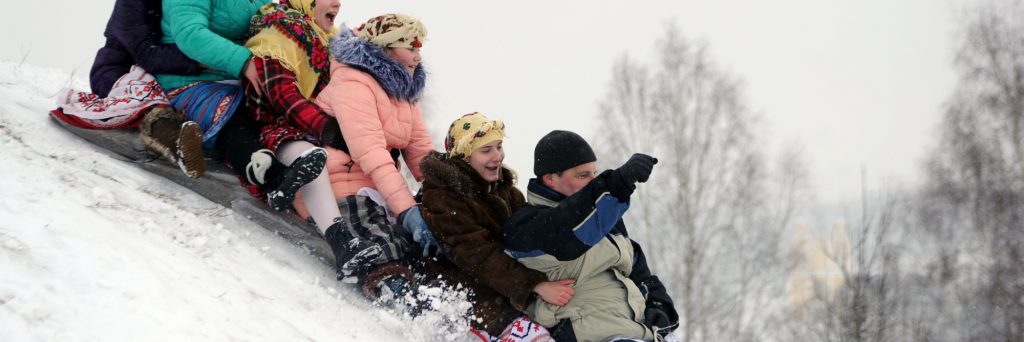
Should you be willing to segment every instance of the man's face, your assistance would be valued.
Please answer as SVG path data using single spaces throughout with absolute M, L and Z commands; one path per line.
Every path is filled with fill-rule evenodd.
M 544 184 L 550 188 L 566 196 L 571 196 L 587 185 L 592 180 L 597 176 L 597 165 L 595 161 L 590 163 L 582 164 L 562 172 L 561 175 L 555 174 L 547 174 L 542 177 Z

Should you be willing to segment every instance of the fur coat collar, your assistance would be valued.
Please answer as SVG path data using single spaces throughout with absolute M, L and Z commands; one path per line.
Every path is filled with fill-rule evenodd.
M 460 159 L 450 159 L 443 153 L 433 151 L 423 158 L 420 165 L 425 178 L 423 187 L 435 187 L 440 188 L 449 187 L 457 193 L 468 197 L 475 196 L 478 192 L 489 193 L 497 187 L 514 187 L 516 176 L 512 170 L 503 165 L 500 178 L 497 182 L 491 183 L 482 178 L 468 163 Z

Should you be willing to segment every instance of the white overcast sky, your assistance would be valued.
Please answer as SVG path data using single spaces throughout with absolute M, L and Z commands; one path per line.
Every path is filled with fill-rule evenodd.
M 866 167 L 872 187 L 880 180 L 913 181 L 920 173 L 921 160 L 932 146 L 943 103 L 954 87 L 953 46 L 959 11 L 973 0 L 705 0 L 627 1 L 573 0 L 521 1 L 415 0 L 372 1 L 342 0 L 341 21 L 353 26 L 379 13 L 404 12 L 421 18 L 431 34 L 422 51 L 429 72 L 427 109 L 433 115 L 432 130 L 436 137 L 459 115 L 477 110 L 507 122 L 507 162 L 526 179 L 532 174 L 531 154 L 536 140 L 552 129 L 571 129 L 588 137 L 593 145 L 602 143 L 593 118 L 610 78 L 612 63 L 625 52 L 642 61 L 650 61 L 666 22 L 674 19 L 687 37 L 707 41 L 714 61 L 744 79 L 750 107 L 762 115 L 765 124 L 761 129 L 775 150 L 782 143 L 801 146 L 810 165 L 819 199 L 828 201 L 858 196 L 861 166 Z M 0 59 L 59 68 L 86 79 L 114 0 L 54 0 L 41 2 L 14 1 L 6 5 L 8 17 L 0 26 Z M 607 168 L 618 165 L 621 161 L 604 161 Z

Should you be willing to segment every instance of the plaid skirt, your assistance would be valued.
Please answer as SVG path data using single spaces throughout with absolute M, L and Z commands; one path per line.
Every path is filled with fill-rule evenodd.
M 381 265 L 394 262 L 400 262 L 411 255 L 412 243 L 409 238 L 389 222 L 385 208 L 366 196 L 351 195 L 339 200 L 340 220 L 342 227 L 341 234 L 343 241 L 347 241 L 345 249 L 336 251 L 335 257 L 343 277 L 343 282 L 360 282 L 365 275 Z

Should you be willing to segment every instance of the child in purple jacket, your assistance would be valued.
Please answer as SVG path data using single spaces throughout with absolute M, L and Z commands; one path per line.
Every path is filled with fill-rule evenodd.
M 54 117 L 74 127 L 93 129 L 140 128 L 140 138 L 150 150 L 157 152 L 173 164 L 177 164 L 185 174 L 193 178 L 201 177 L 205 169 L 201 130 L 195 122 L 187 122 L 171 108 L 168 98 L 155 79 L 155 74 L 199 75 L 204 68 L 200 63 L 188 57 L 174 44 L 160 42 L 164 35 L 161 26 L 163 16 L 161 0 L 116 0 L 104 33 L 107 42 L 98 51 L 90 72 L 91 93 L 70 89 L 62 90 L 57 99 L 58 109 L 50 112 Z
M 104 32 L 106 43 L 97 53 L 90 74 L 90 85 L 93 93 L 101 97 L 106 97 L 117 79 L 128 73 L 132 65 L 138 65 L 151 74 L 165 73 L 187 75 L 195 75 L 200 73 L 201 67 L 199 63 L 189 58 L 179 50 L 175 44 L 160 43 L 162 35 L 160 24 L 162 17 L 161 0 L 117 0 Z

